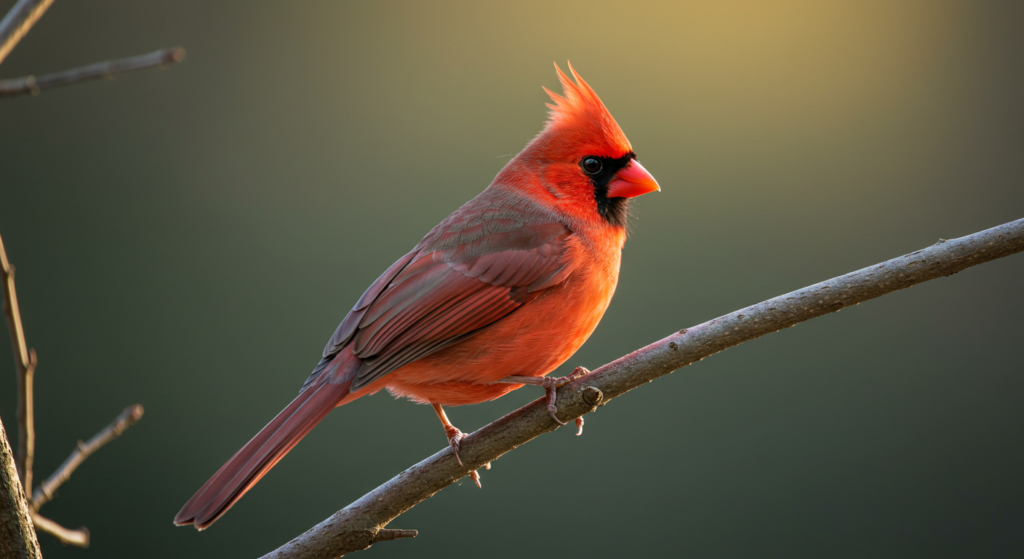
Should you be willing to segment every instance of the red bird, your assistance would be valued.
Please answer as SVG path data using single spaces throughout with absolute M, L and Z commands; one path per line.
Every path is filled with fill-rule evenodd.
M 567 381 L 544 377 L 574 354 L 595 329 L 615 292 L 626 231 L 628 199 L 660 189 L 654 179 L 638 162 L 626 137 L 591 87 L 569 65 L 576 84 L 556 67 L 564 96 L 545 90 L 553 100 L 545 128 L 500 171 L 490 186 L 446 218 L 372 284 L 340 324 L 297 397 L 233 457 L 187 502 L 175 518 L 175 524 L 209 527 L 334 408 L 385 388 L 394 395 L 432 404 L 443 425 L 456 458 L 463 434 L 448 421 L 441 406 L 473 404 L 495 399 L 528 383 L 546 388 L 553 420 L 562 423 L 554 414 L 554 389 Z

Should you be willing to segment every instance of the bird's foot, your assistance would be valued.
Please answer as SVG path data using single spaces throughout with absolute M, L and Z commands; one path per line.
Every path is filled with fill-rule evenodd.
M 512 375 L 496 382 L 503 383 L 526 384 L 539 386 L 544 388 L 548 401 L 546 408 L 553 420 L 560 425 L 566 425 L 567 423 L 560 420 L 557 416 L 557 389 L 569 383 L 574 380 L 590 373 L 590 371 L 584 367 L 578 367 L 570 374 L 563 377 L 532 377 Z M 583 422 L 582 417 L 576 419 L 576 424 L 578 428 L 577 436 L 581 434 Z
M 478 488 L 482 489 L 482 487 L 480 479 L 481 479 L 477 469 L 469 473 L 469 476 L 473 482 L 477 485 Z M 484 464 L 484 469 L 491 470 L 491 464 L 492 463 L 488 462 Z
M 454 455 L 461 467 L 463 464 L 458 453 L 461 441 L 467 436 L 453 425 L 448 419 L 441 405 L 436 403 L 431 405 L 442 423 L 446 436 L 452 449 Z
M 445 426 L 445 432 L 454 455 L 460 465 L 463 465 L 458 452 L 460 448 L 461 440 L 467 436 L 458 429 L 453 426 Z

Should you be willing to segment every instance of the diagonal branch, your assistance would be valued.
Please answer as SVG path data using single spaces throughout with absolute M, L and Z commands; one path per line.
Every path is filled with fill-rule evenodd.
M 953 274 L 976 265 L 1024 251 L 1024 218 L 959 239 L 943 240 L 927 248 L 753 305 L 674 334 L 619 359 L 569 383 L 558 391 L 558 417 L 574 418 L 596 410 L 597 406 L 666 374 L 734 346 L 823 315 L 930 280 Z M 266 555 L 263 559 L 332 558 L 363 549 L 382 539 L 383 527 L 401 514 L 476 469 L 535 437 L 558 428 L 546 411 L 546 400 L 542 398 L 501 418 L 464 438 L 459 452 L 465 467 L 461 467 L 447 448 L 409 468 L 277 550 Z
M 172 47 L 137 56 L 116 60 L 97 63 L 69 70 L 49 74 L 38 77 L 31 75 L 19 78 L 0 80 L 0 97 L 27 94 L 37 95 L 43 90 L 68 85 L 87 80 L 105 78 L 113 78 L 116 74 L 156 67 L 162 68 L 182 61 L 185 57 L 185 50 L 180 47 Z
M 119 436 L 142 417 L 144 411 L 142 405 L 136 404 L 127 407 L 114 421 L 87 442 L 79 442 L 77 447 L 61 466 L 34 491 L 30 505 L 33 511 L 38 511 L 41 506 L 52 499 L 57 488 L 70 478 L 70 476 L 81 463 L 98 449 Z
M 15 287 L 15 269 L 8 261 L 3 242 L 0 236 L 0 278 L 4 286 L 4 310 L 7 318 L 16 367 L 18 382 L 18 399 L 17 420 L 19 427 L 18 448 L 16 454 L 17 469 L 26 494 L 31 493 L 34 452 L 34 439 L 33 382 L 37 359 L 35 351 L 27 349 Z
M 33 523 L 37 532 L 44 532 L 56 537 L 63 545 L 74 545 L 79 547 L 88 548 L 90 541 L 90 533 L 88 529 L 84 527 L 77 529 L 69 529 L 62 526 L 56 522 L 40 515 L 38 512 L 32 512 L 31 515 Z
M 0 23 L 0 64 L 48 8 L 54 0 L 20 0 L 9 11 Z

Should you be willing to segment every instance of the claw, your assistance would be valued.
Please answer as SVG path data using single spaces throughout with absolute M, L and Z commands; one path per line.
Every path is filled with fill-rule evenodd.
M 449 421 L 440 404 L 433 404 L 434 411 L 442 423 L 447 438 L 452 449 L 454 455 L 460 466 L 464 465 L 458 453 L 461 440 L 467 436 L 453 425 Z
M 501 383 L 528 384 L 539 386 L 544 388 L 548 401 L 546 408 L 549 414 L 556 423 L 560 425 L 566 425 L 567 423 L 560 420 L 557 416 L 557 397 L 556 390 L 574 380 L 590 373 L 590 371 L 584 367 L 577 367 L 572 373 L 564 377 L 551 378 L 547 377 L 531 377 L 514 375 L 494 382 Z M 581 434 L 582 424 L 582 419 L 576 419 L 577 425 L 580 431 L 576 434 Z
M 575 418 L 576 427 L 577 425 L 578 430 L 576 434 L 578 436 L 582 435 L 583 430 L 584 420 L 583 416 L 582 416 Z
M 469 477 L 474 481 L 478 488 L 482 489 L 482 487 L 479 474 L 476 470 L 469 472 Z
M 455 432 L 448 434 L 446 428 L 446 433 L 449 437 L 449 442 L 452 449 L 453 453 L 459 464 L 461 467 L 463 464 L 458 453 L 460 446 L 460 441 L 467 436 L 456 428 L 453 428 Z
M 583 376 L 590 374 L 590 372 L 586 367 L 579 366 L 568 376 L 569 380 L 574 380 Z
M 557 416 L 556 387 L 544 386 L 545 390 L 547 393 L 548 400 L 547 411 L 554 421 L 560 425 L 566 425 L 567 423 L 560 420 Z

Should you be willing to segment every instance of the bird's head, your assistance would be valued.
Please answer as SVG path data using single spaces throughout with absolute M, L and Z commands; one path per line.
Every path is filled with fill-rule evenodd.
M 592 88 L 569 66 L 574 82 L 556 66 L 556 70 L 564 93 L 560 95 L 544 88 L 553 101 L 547 105 L 550 111 L 546 126 L 510 164 L 508 170 L 517 171 L 529 170 L 540 183 L 537 187 L 542 188 L 560 210 L 580 219 L 599 219 L 615 226 L 626 226 L 628 199 L 660 189 L 654 178 L 640 165 L 627 138 Z

